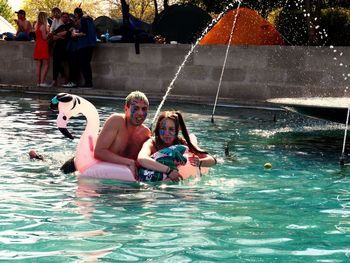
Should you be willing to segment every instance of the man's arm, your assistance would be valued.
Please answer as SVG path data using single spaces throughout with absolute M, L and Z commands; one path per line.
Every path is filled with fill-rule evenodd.
M 16 34 L 20 33 L 18 32 L 23 32 L 24 30 L 23 26 L 22 26 L 20 21 L 17 19 L 14 20 L 17 26 L 17 33 Z
M 139 153 L 137 161 L 138 161 L 141 166 L 150 170 L 157 171 L 164 173 L 165 173 L 170 180 L 176 182 L 183 179 L 182 175 L 176 170 L 173 170 L 168 166 L 159 162 L 158 162 L 151 157 L 153 145 L 153 143 L 152 139 L 148 139 L 144 144 L 140 152 Z
M 143 145 L 138 155 L 137 162 L 143 167 L 151 170 L 158 171 L 163 173 L 167 173 L 169 171 L 169 167 L 165 165 L 158 162 L 151 157 L 152 153 L 153 144 L 153 140 L 152 139 L 148 139 Z

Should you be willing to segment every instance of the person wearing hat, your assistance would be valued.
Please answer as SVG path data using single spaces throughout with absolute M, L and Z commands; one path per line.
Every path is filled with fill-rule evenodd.
M 29 35 L 32 29 L 31 23 L 26 18 L 26 13 L 24 10 L 20 10 L 16 12 L 18 19 L 15 19 L 15 21 L 17 25 L 17 30 L 15 40 L 20 41 L 30 41 L 30 39 Z

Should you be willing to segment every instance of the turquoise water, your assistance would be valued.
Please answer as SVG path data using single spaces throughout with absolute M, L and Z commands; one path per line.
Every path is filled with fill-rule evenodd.
M 211 107 L 195 105 L 165 105 L 163 109 L 179 109 L 183 111 L 190 131 L 197 136 L 202 147 L 207 149 L 218 158 L 219 163 L 207 176 L 178 184 L 158 185 L 142 185 L 109 181 L 80 181 L 73 175 L 63 175 L 59 170 L 60 165 L 74 154 L 76 142 L 64 138 L 57 129 L 55 124 L 56 114 L 48 110 L 49 96 L 18 97 L 2 94 L 0 101 L 0 170 L 0 262 L 237 262 L 348 262 L 350 255 L 350 170 L 342 169 L 338 165 L 342 147 L 343 126 L 328 122 L 318 121 L 282 111 L 240 108 L 217 108 L 217 116 L 213 125 L 210 121 Z M 122 110 L 122 101 L 94 101 L 103 122 L 110 113 Z M 84 119 L 80 118 L 70 121 L 71 130 L 78 136 L 83 131 Z M 32 147 L 45 156 L 45 161 L 29 161 L 27 153 Z M 237 155 L 235 159 L 224 158 L 224 144 L 229 144 L 231 152 Z M 149 119 L 149 123 L 158 104 L 153 102 Z M 272 163 L 273 167 L 270 171 L 262 167 L 267 162 Z

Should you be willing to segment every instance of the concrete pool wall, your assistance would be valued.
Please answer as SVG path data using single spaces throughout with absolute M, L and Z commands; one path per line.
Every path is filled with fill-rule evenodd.
M 265 46 L 231 46 L 229 52 L 226 66 L 223 77 L 219 96 L 222 100 L 257 101 L 278 97 L 327 96 L 346 96 L 346 86 L 350 84 L 346 78 L 350 68 L 350 47 L 319 47 Z M 152 95 L 160 97 L 164 95 L 168 86 L 191 46 L 187 45 L 140 44 L 140 54 L 135 54 L 135 48 L 133 44 L 125 44 L 99 43 L 94 52 L 92 64 L 93 69 L 94 91 L 97 95 L 123 95 L 133 90 L 138 89 Z M 188 96 L 194 100 L 204 100 L 213 101 L 216 95 L 227 46 L 210 45 L 208 46 L 198 46 L 185 65 L 176 81 L 171 94 L 179 98 Z M 0 55 L 1 59 L 0 76 L 0 84 L 19 85 L 29 88 L 36 86 L 35 63 L 32 57 L 35 42 L 26 42 L 0 41 Z M 51 80 L 51 66 L 48 80 Z

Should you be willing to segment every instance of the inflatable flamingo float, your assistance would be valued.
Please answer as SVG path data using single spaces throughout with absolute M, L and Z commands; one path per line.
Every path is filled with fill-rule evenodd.
M 81 114 L 85 116 L 87 121 L 85 129 L 79 140 L 76 151 L 74 162 L 76 168 L 79 172 L 81 176 L 99 179 L 112 179 L 131 182 L 136 181 L 134 173 L 126 165 L 122 165 L 100 161 L 94 158 L 94 151 L 95 145 L 99 131 L 99 115 L 94 105 L 85 99 L 76 95 L 65 93 L 60 93 L 51 100 L 52 105 L 58 106 L 57 126 L 62 133 L 62 134 L 71 139 L 73 139 L 72 134 L 68 131 L 67 126 L 69 119 L 78 115 Z M 188 161 L 185 165 L 179 166 L 179 171 L 185 180 L 186 179 L 192 176 L 197 176 L 201 174 L 201 172 L 198 168 L 191 165 Z M 195 136 L 191 138 L 191 142 L 196 142 Z M 183 155 L 187 156 L 192 153 L 186 153 Z

